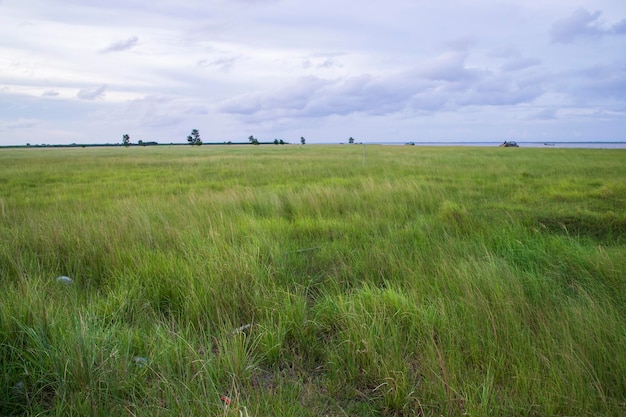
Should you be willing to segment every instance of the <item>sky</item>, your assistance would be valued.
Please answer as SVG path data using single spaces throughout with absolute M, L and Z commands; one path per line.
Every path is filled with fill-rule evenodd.
M 305 136 L 307 143 L 369 142 L 550 141 L 626 141 L 626 0 L 117 0 L 0 0 L 0 145 L 95 143 L 120 143 L 126 133 L 132 141 L 185 142 L 192 129 L 198 129 L 204 142 L 247 141 L 250 134 L 262 141 L 284 140 L 296 144 Z

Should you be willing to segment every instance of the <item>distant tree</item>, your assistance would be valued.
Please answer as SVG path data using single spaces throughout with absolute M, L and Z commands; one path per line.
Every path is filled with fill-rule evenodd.
M 187 138 L 187 142 L 188 141 L 190 145 L 195 145 L 199 146 L 202 145 L 202 141 L 200 137 L 199 131 L 197 129 L 193 129 L 191 133 Z
M 127 147 L 130 145 L 130 136 L 128 134 L 124 134 L 123 137 L 123 145 Z
M 305 145 L 306 143 L 306 141 L 304 137 L 301 137 L 300 139 L 301 145 Z
M 138 143 L 138 145 L 143 146 L 144 145 L 142 140 L 139 140 Z
M 354 140 L 355 141 L 353 137 L 350 137 L 348 142 L 350 143 L 348 144 L 354 144 Z
M 284 145 L 285 144 L 284 140 L 281 139 L 279 142 L 280 145 Z
M 250 144 L 257 145 L 259 145 L 259 143 L 258 139 L 254 138 L 255 137 L 251 135 L 248 139 Z

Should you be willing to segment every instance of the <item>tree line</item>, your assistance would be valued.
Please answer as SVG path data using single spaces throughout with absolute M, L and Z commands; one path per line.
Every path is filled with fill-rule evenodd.
M 193 129 L 190 134 L 186 138 L 189 145 L 196 146 L 201 146 L 203 143 L 198 129 Z M 127 133 L 122 136 L 122 144 L 127 147 L 131 145 L 130 137 Z M 252 135 L 250 135 L 248 139 L 248 143 L 254 145 L 259 145 L 262 143 Z M 280 145 L 289 144 L 282 139 L 274 139 L 274 142 L 264 142 L 268 144 L 272 143 L 276 145 Z M 158 144 L 155 142 L 144 142 L 139 140 L 137 145 Z M 306 140 L 304 137 L 300 137 L 300 141 L 301 145 L 306 145 Z M 354 144 L 355 142 L 354 138 L 350 137 L 348 141 L 349 144 Z M 232 142 L 223 142 L 226 144 L 232 144 Z

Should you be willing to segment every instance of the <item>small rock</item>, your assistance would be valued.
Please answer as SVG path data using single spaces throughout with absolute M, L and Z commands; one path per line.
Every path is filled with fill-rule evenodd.
M 11 387 L 11 396 L 13 400 L 18 401 L 22 401 L 24 398 L 26 394 L 25 386 L 24 382 L 20 380 L 16 384 Z
M 146 366 L 148 362 L 147 358 L 138 356 L 135 356 L 133 360 L 136 365 L 140 367 Z
M 69 285 L 73 283 L 73 281 L 70 277 L 66 276 L 60 276 L 56 278 L 57 282 L 67 285 Z
M 233 334 L 238 334 L 243 333 L 252 326 L 250 325 L 252 324 L 247 324 L 242 326 L 238 328 L 237 328 L 232 331 Z

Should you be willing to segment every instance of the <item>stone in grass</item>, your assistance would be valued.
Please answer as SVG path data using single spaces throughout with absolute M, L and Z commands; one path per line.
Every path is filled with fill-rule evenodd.
M 73 281 L 70 277 L 66 276 L 60 276 L 56 278 L 57 282 L 61 283 L 65 285 L 69 285 L 73 283 Z
M 133 358 L 134 363 L 139 367 L 143 367 L 143 366 L 147 365 L 148 361 L 147 358 L 138 356 L 137 356 Z
M 11 386 L 11 391 L 15 394 L 23 394 L 25 391 L 25 386 L 24 382 L 20 380 L 12 387 Z
M 234 334 L 238 334 L 245 333 L 245 331 L 249 329 L 252 325 L 251 324 L 247 324 L 233 330 L 232 333 Z
M 26 391 L 24 382 L 20 380 L 15 385 L 11 387 L 11 397 L 13 401 L 17 401 L 19 402 L 23 401 L 26 397 Z

